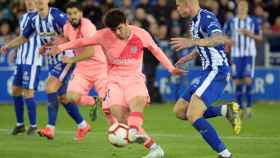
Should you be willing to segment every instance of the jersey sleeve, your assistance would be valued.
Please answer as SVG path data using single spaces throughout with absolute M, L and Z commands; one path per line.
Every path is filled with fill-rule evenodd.
M 22 33 L 22 34 L 25 38 L 29 38 L 30 34 L 31 36 L 32 34 L 35 30 L 35 28 L 33 24 L 33 18 L 32 17 L 28 17 L 27 22 L 27 23 L 24 27 Z
M 98 32 L 99 34 L 98 30 L 95 35 L 91 37 L 80 38 L 80 39 L 75 40 L 62 44 L 58 45 L 59 50 L 62 51 L 70 49 L 75 49 L 88 46 L 93 45 L 97 45 L 99 44 L 99 40 L 98 40 L 99 35 Z
M 85 19 L 87 20 L 84 20 L 84 24 L 81 25 L 83 25 L 82 32 L 82 36 L 88 38 L 93 36 L 96 32 L 96 28 L 94 24 L 89 20 Z
M 225 21 L 227 22 L 225 23 L 223 28 L 224 32 L 227 36 L 231 36 L 232 34 L 232 20 L 227 20 L 229 21 Z
M 208 37 L 209 37 L 214 33 L 218 32 L 223 33 L 221 26 L 217 18 L 214 14 L 207 14 L 203 15 L 203 16 L 201 20 L 202 20 L 202 26 L 201 24 L 202 30 L 203 30 L 207 33 Z
M 160 49 L 151 36 L 147 31 L 143 30 L 143 31 L 142 35 L 143 34 L 142 38 L 145 47 L 156 57 L 159 62 L 160 60 L 160 62 L 170 73 L 174 68 L 175 70 L 175 68 L 171 62 L 162 50 Z
M 253 21 L 255 26 L 254 29 L 254 33 L 258 35 L 260 35 L 262 33 L 261 26 L 261 21 L 257 21 L 259 20 L 257 18 Z
M 67 23 L 68 19 L 67 15 L 63 12 L 57 9 L 54 9 L 53 12 L 54 19 L 56 24 L 61 28 L 63 29 L 64 25 Z

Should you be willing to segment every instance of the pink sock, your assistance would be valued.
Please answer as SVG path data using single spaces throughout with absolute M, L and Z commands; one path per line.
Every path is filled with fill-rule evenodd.
M 94 98 L 90 96 L 81 96 L 81 97 L 78 103 L 79 104 L 83 105 L 88 106 L 94 105 L 96 102 Z
M 103 111 L 105 114 L 106 118 L 110 125 L 111 125 L 118 122 L 117 120 L 112 114 L 110 110 L 111 109 L 105 108 L 104 107 Z
M 144 121 L 144 117 L 142 113 L 140 112 L 131 112 L 128 118 L 127 119 L 128 126 L 131 128 L 135 128 L 136 129 L 140 132 L 141 132 L 141 128 Z
M 155 143 L 155 142 L 150 136 L 144 143 L 144 147 L 148 149 L 150 149 Z

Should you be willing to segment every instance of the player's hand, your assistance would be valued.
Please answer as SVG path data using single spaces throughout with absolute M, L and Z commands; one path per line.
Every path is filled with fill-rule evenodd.
M 67 56 L 63 57 L 63 63 L 68 64 L 73 64 L 74 62 L 71 57 L 65 57 Z
M 253 33 L 250 31 L 246 29 L 239 29 L 238 32 L 246 36 L 251 37 L 253 36 Z
M 46 46 L 43 46 L 39 48 L 39 54 L 44 55 L 46 52 Z
M 194 41 L 192 39 L 184 38 L 171 38 L 171 42 L 170 43 L 173 49 L 176 49 L 174 50 L 179 51 L 186 48 L 189 48 L 194 46 Z
M 177 67 L 175 68 L 171 71 L 172 76 L 173 75 L 181 75 L 188 72 L 184 70 Z
M 48 54 L 53 56 L 57 55 L 60 51 L 58 47 L 55 45 L 47 48 L 50 49 L 48 53 Z
M 6 54 L 8 53 L 8 48 L 6 46 L 2 46 L 4 47 L 1 47 L 1 53 Z

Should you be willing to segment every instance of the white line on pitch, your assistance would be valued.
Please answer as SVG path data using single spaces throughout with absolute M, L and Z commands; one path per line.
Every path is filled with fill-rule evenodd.
M 225 139 L 238 140 L 280 140 L 280 136 L 269 137 L 259 136 L 220 136 Z M 195 136 L 188 135 L 187 132 L 184 136 L 184 134 L 175 134 L 157 133 L 153 133 L 152 131 L 151 135 L 158 137 L 178 138 L 187 138 L 189 139 L 196 138 L 194 139 L 199 138 L 201 137 L 199 135 Z M 61 134 L 71 135 L 75 133 L 75 130 L 72 131 L 68 130 L 57 130 L 56 133 Z M 95 131 L 91 132 L 96 135 L 103 135 L 107 133 L 104 131 L 99 131 L 95 130 Z M 11 131 L 9 130 L 11 129 L 0 129 L 1 134 L 2 133 Z

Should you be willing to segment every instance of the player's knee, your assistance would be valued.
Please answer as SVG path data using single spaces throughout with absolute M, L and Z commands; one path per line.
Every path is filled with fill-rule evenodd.
M 187 120 L 186 113 L 188 104 L 185 100 L 179 99 L 176 103 L 173 109 L 173 113 L 174 112 L 176 117 L 179 119 L 183 120 Z
M 60 103 L 64 104 L 64 105 L 69 103 L 70 102 L 67 98 L 66 96 L 60 96 L 59 99 Z
M 79 103 L 81 96 L 70 92 L 68 93 L 67 94 L 66 99 L 71 102 L 75 103 Z
M 21 88 L 19 87 L 13 86 L 12 89 L 12 95 L 15 96 L 21 96 L 23 93 Z
M 23 90 L 23 94 L 24 98 L 33 98 L 34 96 L 34 90 Z
M 251 85 L 253 81 L 252 80 L 250 77 L 246 77 L 244 80 L 245 84 L 247 85 Z

